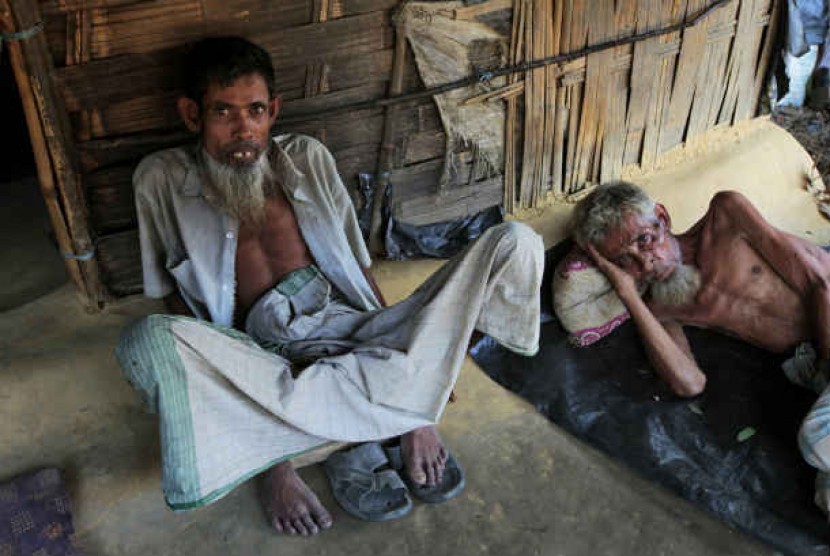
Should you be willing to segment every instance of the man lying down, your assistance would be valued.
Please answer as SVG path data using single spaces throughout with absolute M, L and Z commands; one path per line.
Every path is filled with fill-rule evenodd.
M 703 392 L 707 378 L 697 364 L 683 330 L 683 324 L 714 329 L 780 354 L 797 348 L 798 356 L 784 364 L 789 379 L 814 389 L 821 395 L 802 423 L 798 440 L 803 457 L 818 470 L 815 502 L 827 513 L 830 489 L 830 389 L 825 390 L 830 349 L 830 256 L 817 246 L 771 226 L 745 196 L 733 191 L 716 193 L 705 215 L 683 235 L 672 235 L 669 211 L 632 183 L 618 182 L 599 186 L 577 205 L 571 222 L 574 240 L 591 255 L 613 286 L 634 321 L 655 371 L 678 396 L 691 397 Z M 644 297 L 638 292 L 647 287 Z

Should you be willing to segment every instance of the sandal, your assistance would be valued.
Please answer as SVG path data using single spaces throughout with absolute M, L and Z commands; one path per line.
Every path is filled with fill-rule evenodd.
M 394 469 L 377 470 L 389 464 L 387 457 L 382 448 L 376 441 L 359 445 L 349 450 L 334 453 L 325 461 L 324 468 L 329 479 L 334 497 L 341 507 L 350 514 L 361 519 L 371 521 L 383 521 L 395 519 L 406 515 L 412 508 L 412 503 L 406 486 Z
M 442 503 L 456 496 L 462 492 L 465 486 L 465 477 L 463 471 L 454 456 L 449 451 L 441 482 L 437 485 L 431 487 L 414 483 L 405 471 L 399 443 L 383 448 L 392 468 L 398 472 L 409 488 L 412 495 L 419 500 L 426 503 Z

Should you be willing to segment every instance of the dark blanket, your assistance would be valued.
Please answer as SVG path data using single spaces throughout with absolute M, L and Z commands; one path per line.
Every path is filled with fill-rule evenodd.
M 710 331 L 686 328 L 698 364 L 707 374 L 706 393 L 689 401 L 675 397 L 652 371 L 632 321 L 627 323 L 606 338 L 587 348 L 572 347 L 557 319 L 548 313 L 543 320 L 540 352 L 530 359 L 515 355 L 486 338 L 473 349 L 474 360 L 496 381 L 523 397 L 558 425 L 739 528 L 780 550 L 793 554 L 826 554 L 828 550 L 828 526 L 826 518 L 812 502 L 815 472 L 800 456 L 796 438 L 800 423 L 817 396 L 788 382 L 779 366 L 784 358 Z M 543 311 L 550 310 L 550 268 L 569 247 L 560 245 L 548 252 L 547 269 L 542 291 Z

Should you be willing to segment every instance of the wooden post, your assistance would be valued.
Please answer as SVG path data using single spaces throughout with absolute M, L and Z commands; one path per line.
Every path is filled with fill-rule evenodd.
M 382 208 L 385 191 L 388 185 L 394 157 L 394 125 L 398 109 L 397 104 L 392 104 L 386 107 L 383 132 L 376 177 L 376 188 L 374 193 L 372 217 L 371 221 L 369 243 L 370 253 L 378 255 L 386 254 L 382 234 Z M 403 89 L 404 66 L 406 59 L 406 38 L 403 32 L 396 28 L 396 39 L 389 90 L 389 96 L 396 96 L 401 94 Z
M 45 37 L 42 31 L 25 39 L 3 43 L 8 47 L 12 67 L 22 100 L 36 162 L 39 181 L 60 248 L 64 255 L 79 257 L 94 253 L 94 246 L 89 232 L 85 199 L 81 187 L 77 161 L 70 147 L 72 140 L 67 115 L 55 89 L 52 74 L 53 67 Z M 67 269 L 71 278 L 92 308 L 99 309 L 104 299 L 97 263 L 94 256 L 86 260 L 66 258 Z M 0 30 L 7 33 L 35 28 L 41 21 L 37 3 L 24 0 L 0 0 Z
M 752 117 L 756 115 L 761 93 L 764 89 L 764 81 L 768 78 L 772 68 L 770 62 L 778 31 L 779 17 L 781 10 L 781 2 L 778 0 L 772 0 L 769 9 L 769 19 L 762 49 L 759 58 L 752 95 L 753 100 L 750 109 L 748 117 Z

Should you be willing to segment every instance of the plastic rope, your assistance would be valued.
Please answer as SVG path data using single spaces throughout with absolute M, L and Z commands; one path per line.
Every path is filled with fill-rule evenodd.
M 31 28 L 19 31 L 6 33 L 0 33 L 0 44 L 1 46 L 3 41 L 7 41 L 26 40 L 43 29 L 44 25 L 43 20 L 39 21 L 33 26 Z

